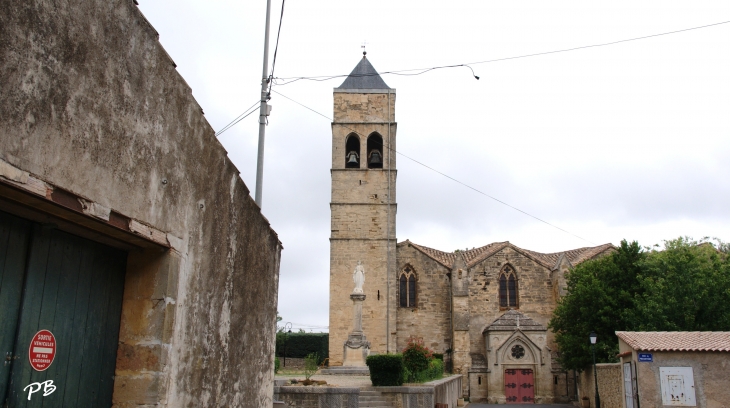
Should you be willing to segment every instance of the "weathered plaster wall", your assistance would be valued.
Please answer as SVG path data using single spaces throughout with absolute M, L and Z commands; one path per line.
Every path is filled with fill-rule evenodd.
M 662 403 L 660 381 L 660 367 L 692 367 L 694 381 L 696 402 L 698 407 L 717 408 L 728 406 L 730 399 L 730 388 L 727 381 L 730 377 L 730 353 L 726 352 L 662 352 L 652 351 L 653 362 L 636 362 L 638 389 L 641 407 L 653 406 L 660 407 Z
M 273 352 L 280 246 L 278 238 L 258 209 L 185 83 L 157 39 L 157 34 L 131 0 L 36 1 L 16 2 L 1 0 L 0 5 L 0 143 L 0 159 L 35 176 L 164 232 L 173 249 L 164 253 L 130 252 L 126 281 L 114 397 L 116 406 L 267 406 L 273 394 Z

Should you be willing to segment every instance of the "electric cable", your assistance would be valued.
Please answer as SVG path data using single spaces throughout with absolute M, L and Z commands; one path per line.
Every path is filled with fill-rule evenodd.
M 285 0 L 282 0 L 282 4 L 280 18 L 279 26 L 278 28 L 274 56 L 273 56 L 271 73 L 268 79 L 269 85 L 269 89 L 268 93 L 270 97 L 271 87 L 274 81 L 272 81 L 274 73 L 278 50 L 279 41 L 283 18 L 285 2 Z
M 474 77 L 480 79 L 475 74 L 470 66 L 538 56 L 567 52 L 585 49 L 612 45 L 662 36 L 696 30 L 730 23 L 730 20 L 721 22 L 655 34 L 603 43 L 582 46 L 550 51 L 479 61 L 466 63 L 447 65 L 424 68 L 416 68 L 383 72 L 371 74 L 346 74 L 326 76 L 292 77 L 272 78 L 272 81 L 278 86 L 284 86 L 301 80 L 320 81 L 326 81 L 339 78 L 351 76 L 356 77 L 361 77 L 379 75 L 389 75 L 414 76 L 421 75 L 434 70 L 451 68 L 464 67 L 470 68 Z M 277 80 L 286 82 L 280 83 L 276 83 Z
M 380 145 L 384 148 L 386 148 L 390 151 L 400 155 L 428 169 L 461 185 L 493 200 L 512 209 L 532 218 L 540 222 L 593 245 L 598 245 L 591 241 L 555 225 L 529 213 L 484 192 L 430 166 L 392 148 Z M 271 91 L 311 111 L 327 119 L 332 123 L 333 119 L 305 105 L 286 96 L 275 90 Z M 361 137 L 365 137 L 362 135 L 354 129 L 342 124 L 340 125 Z
M 230 122 L 220 130 L 215 133 L 215 137 L 219 137 L 223 133 L 248 116 L 256 110 L 251 110 L 255 107 L 261 102 L 257 100 L 252 106 L 247 109 L 241 114 Z

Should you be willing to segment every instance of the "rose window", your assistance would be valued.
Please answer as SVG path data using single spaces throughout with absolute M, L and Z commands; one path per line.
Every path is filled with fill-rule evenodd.
M 516 359 L 520 359 L 525 355 L 525 351 L 523 347 L 520 345 L 516 345 L 511 348 L 511 355 Z

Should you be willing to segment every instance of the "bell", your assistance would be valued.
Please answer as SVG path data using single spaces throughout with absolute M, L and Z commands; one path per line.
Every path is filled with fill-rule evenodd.
M 351 163 L 358 164 L 357 155 L 355 152 L 350 152 L 348 155 L 348 164 Z
M 369 163 L 372 164 L 382 164 L 382 161 L 380 152 L 377 150 L 373 150 L 373 151 L 371 154 Z

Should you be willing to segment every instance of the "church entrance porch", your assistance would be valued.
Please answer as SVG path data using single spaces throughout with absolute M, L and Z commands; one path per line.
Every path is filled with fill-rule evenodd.
M 506 369 L 504 378 L 506 402 L 509 404 L 527 404 L 534 403 L 534 374 L 532 369 Z

